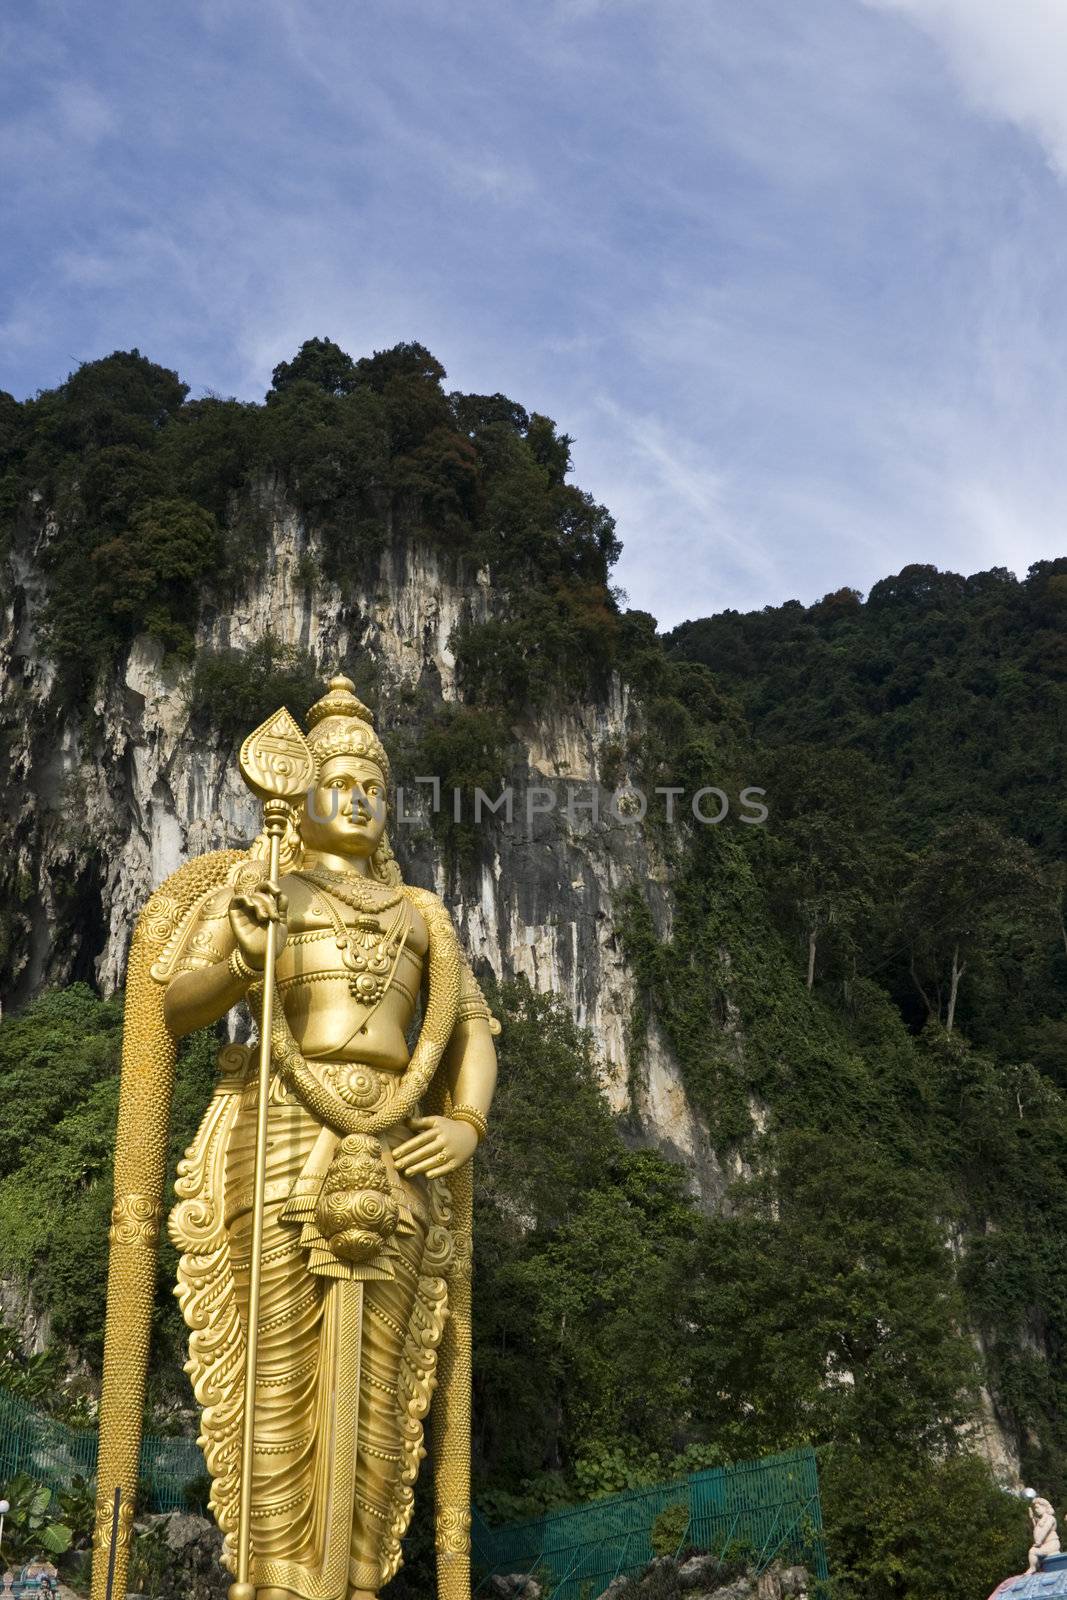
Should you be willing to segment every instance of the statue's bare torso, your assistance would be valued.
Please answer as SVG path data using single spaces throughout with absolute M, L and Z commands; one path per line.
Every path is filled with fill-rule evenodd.
M 302 1052 L 309 1058 L 360 1060 L 386 1069 L 401 1070 L 408 1062 L 408 1037 L 415 1015 L 429 939 L 426 923 L 418 909 L 406 898 L 379 912 L 360 912 L 297 874 L 283 878 L 281 888 L 288 898 L 287 940 L 278 963 L 279 986 L 287 1019 Z M 351 991 L 351 970 L 345 965 L 345 951 L 339 947 L 336 924 L 338 917 L 355 939 L 363 941 L 372 951 L 384 944 L 393 967 L 391 980 L 380 1002 L 371 1008 Z M 387 943 L 390 932 L 403 935 L 402 949 Z

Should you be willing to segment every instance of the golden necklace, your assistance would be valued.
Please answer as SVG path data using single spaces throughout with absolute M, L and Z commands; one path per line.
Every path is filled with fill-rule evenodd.
M 383 883 L 355 872 L 342 871 L 317 865 L 294 874 L 332 894 L 356 911 L 366 913 L 384 911 L 399 903 L 403 897 L 403 887 Z
M 349 990 L 355 1000 L 374 1009 L 379 1005 L 390 985 L 410 928 L 408 909 L 401 890 L 375 883 L 375 888 L 382 892 L 376 897 L 361 894 L 374 881 L 324 868 L 294 874 L 323 890 L 327 913 L 332 921 L 343 965 L 349 974 Z M 331 896 L 360 913 L 353 927 L 348 928 L 330 901 Z M 379 928 L 375 913 L 394 907 L 399 907 L 390 925 L 384 932 Z

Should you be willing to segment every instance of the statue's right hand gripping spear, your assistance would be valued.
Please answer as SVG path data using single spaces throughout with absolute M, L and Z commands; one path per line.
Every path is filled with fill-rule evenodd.
M 259 1030 L 258 1092 L 253 1191 L 253 1214 L 246 1337 L 236 1581 L 228 1587 L 229 1600 L 255 1600 L 255 1587 L 251 1580 L 251 1502 L 254 1455 L 254 1416 L 265 1199 L 265 1179 L 276 953 L 275 922 L 268 923 Z M 273 891 L 277 892 L 282 837 L 293 814 L 292 802 L 312 786 L 316 772 L 315 759 L 295 720 L 283 706 L 245 739 L 239 758 L 242 775 L 251 789 L 263 800 L 264 823 L 269 842 L 268 878 Z

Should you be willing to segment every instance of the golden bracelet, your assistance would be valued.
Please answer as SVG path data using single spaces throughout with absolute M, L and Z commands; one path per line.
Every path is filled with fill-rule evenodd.
M 477 1133 L 479 1144 L 484 1139 L 488 1131 L 488 1124 L 485 1115 L 473 1106 L 463 1104 L 452 1108 L 449 1114 L 451 1119 L 464 1122 L 473 1127 Z
M 239 948 L 235 947 L 228 958 L 228 965 L 232 974 L 238 981 L 247 984 L 262 980 L 263 975 L 262 971 L 253 967 L 247 962 Z

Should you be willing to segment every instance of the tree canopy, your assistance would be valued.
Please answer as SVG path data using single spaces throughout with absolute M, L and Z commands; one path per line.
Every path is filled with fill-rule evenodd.
M 571 440 L 553 422 L 500 395 L 468 396 L 444 389 L 445 368 L 423 345 L 411 341 L 355 360 L 331 340 L 317 336 L 276 368 L 264 405 L 210 397 L 192 400 L 182 379 L 133 350 L 83 364 L 61 385 L 23 403 L 0 395 L 0 551 L 20 543 L 42 560 L 46 579 L 45 640 L 60 667 L 60 689 L 68 697 L 88 694 L 99 671 L 140 631 L 156 636 L 170 652 L 188 656 L 201 605 L 225 603 L 269 556 L 270 541 L 261 488 L 278 481 L 320 539 L 324 575 L 345 588 L 369 576 L 390 541 L 418 539 L 473 567 L 488 565 L 502 594 L 514 594 L 516 627 L 529 633 L 534 625 L 523 609 L 532 595 L 557 616 L 568 639 L 574 611 L 594 605 L 609 634 L 618 620 L 608 578 L 619 549 L 610 515 L 568 480 Z

